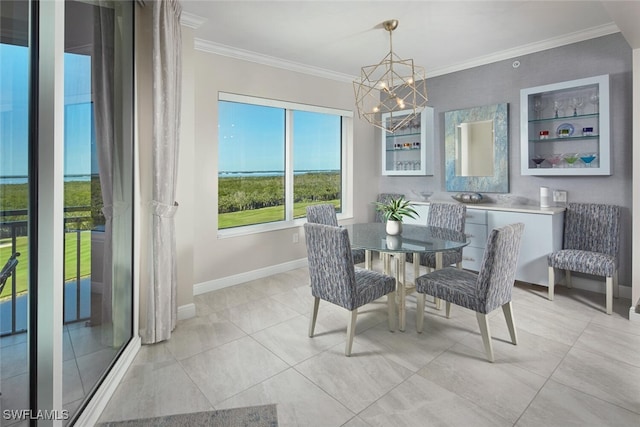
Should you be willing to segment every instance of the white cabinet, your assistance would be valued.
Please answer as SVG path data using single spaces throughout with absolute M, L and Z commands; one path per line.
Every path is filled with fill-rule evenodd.
M 434 139 L 434 109 L 426 106 L 418 118 L 409 121 L 393 133 L 382 130 L 382 175 L 398 175 L 402 176 L 419 175 L 433 175 Z M 401 111 L 396 113 L 392 117 L 388 114 L 383 114 L 383 121 L 388 129 L 394 127 L 391 122 L 401 120 L 407 115 Z
M 548 286 L 548 272 L 547 255 L 562 248 L 564 208 L 541 208 L 525 205 L 504 206 L 495 204 L 480 204 L 478 205 L 467 205 L 465 225 L 465 231 L 469 244 L 463 248 L 463 255 L 462 268 L 470 270 L 479 271 L 490 230 L 510 224 L 521 222 L 525 225 L 523 234 L 516 275 L 516 280 L 544 286 Z M 419 214 L 419 218 L 414 219 L 406 218 L 402 222 L 409 224 L 426 225 L 429 208 L 429 203 L 412 202 L 412 206 Z
M 429 209 L 429 205 L 422 203 L 412 202 L 411 206 L 418 214 L 417 218 L 413 218 L 405 217 L 402 222 L 406 224 L 419 225 L 426 225 L 428 216 Z
M 502 207 L 486 205 L 481 207 L 468 208 L 465 230 L 471 241 L 469 245 L 463 249 L 463 268 L 478 271 L 486 243 L 489 231 L 495 228 L 514 223 L 521 222 L 525 225 L 516 274 L 516 280 L 540 285 L 548 286 L 548 273 L 547 254 L 562 248 L 564 210 L 560 208 L 551 208 L 543 210 L 535 207 Z
M 608 75 L 594 77 L 529 88 L 521 90 L 520 102 L 521 110 L 521 175 L 610 175 L 609 79 Z
M 486 211 L 471 209 L 467 209 L 465 224 L 465 233 L 470 244 L 463 249 L 463 258 L 462 265 L 464 269 L 479 271 L 487 238 L 487 218 Z

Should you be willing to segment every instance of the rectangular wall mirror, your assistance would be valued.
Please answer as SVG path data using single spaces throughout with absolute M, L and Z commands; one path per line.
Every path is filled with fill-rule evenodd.
M 507 193 L 508 186 L 508 103 L 498 104 L 453 111 L 445 112 L 445 159 L 446 191 L 453 191 Z

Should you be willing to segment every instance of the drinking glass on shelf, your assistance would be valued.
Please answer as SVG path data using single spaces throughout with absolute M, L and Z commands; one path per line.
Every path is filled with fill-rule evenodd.
M 591 95 L 589 101 L 590 103 L 594 105 L 594 114 L 597 114 L 598 112 L 599 96 L 596 92 L 595 94 Z
M 544 110 L 545 106 L 541 98 L 535 98 L 533 104 L 533 109 L 535 112 L 535 118 L 540 120 L 541 116 L 541 111 Z
M 559 112 L 564 110 L 564 105 L 565 101 L 561 99 L 559 99 L 554 101 L 554 106 L 555 118 L 559 118 Z
M 584 100 L 580 97 L 572 97 L 569 101 L 569 107 L 573 109 L 573 116 L 577 116 L 578 114 L 578 109 L 582 107 L 584 103 Z
M 541 164 L 546 160 L 544 156 L 538 155 L 537 155 L 531 159 L 536 166 L 536 168 L 541 168 Z
M 561 154 L 553 154 L 546 158 L 547 162 L 551 164 L 553 169 L 554 168 L 559 167 L 560 163 L 563 161 L 563 155 Z
M 591 167 L 592 162 L 597 158 L 596 154 L 594 153 L 582 153 L 579 155 L 582 162 L 584 162 L 586 167 Z
M 577 153 L 567 153 L 569 154 L 564 154 L 564 159 L 568 165 L 569 167 L 573 167 L 574 165 L 577 161 L 579 157 L 579 154 Z

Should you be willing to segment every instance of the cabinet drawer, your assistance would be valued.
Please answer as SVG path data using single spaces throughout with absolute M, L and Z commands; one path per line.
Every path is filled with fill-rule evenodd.
M 479 271 L 483 256 L 484 252 L 484 248 L 477 248 L 468 246 L 463 248 L 463 253 L 462 268 L 475 271 Z
M 487 224 L 487 218 L 486 211 L 484 210 L 471 209 L 467 209 L 466 214 L 466 224 L 472 223 L 473 224 Z
M 465 225 L 465 233 L 469 242 L 469 247 L 482 248 L 486 247 L 487 233 L 487 225 L 469 223 Z

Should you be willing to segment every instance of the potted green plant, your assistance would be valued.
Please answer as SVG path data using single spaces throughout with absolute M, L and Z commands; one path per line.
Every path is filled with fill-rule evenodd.
M 411 206 L 410 202 L 401 197 L 397 198 L 392 198 L 384 202 L 374 202 L 376 206 L 376 210 L 380 212 L 386 221 L 386 232 L 390 235 L 396 235 L 402 233 L 402 221 L 404 217 L 416 218 L 418 214 Z

